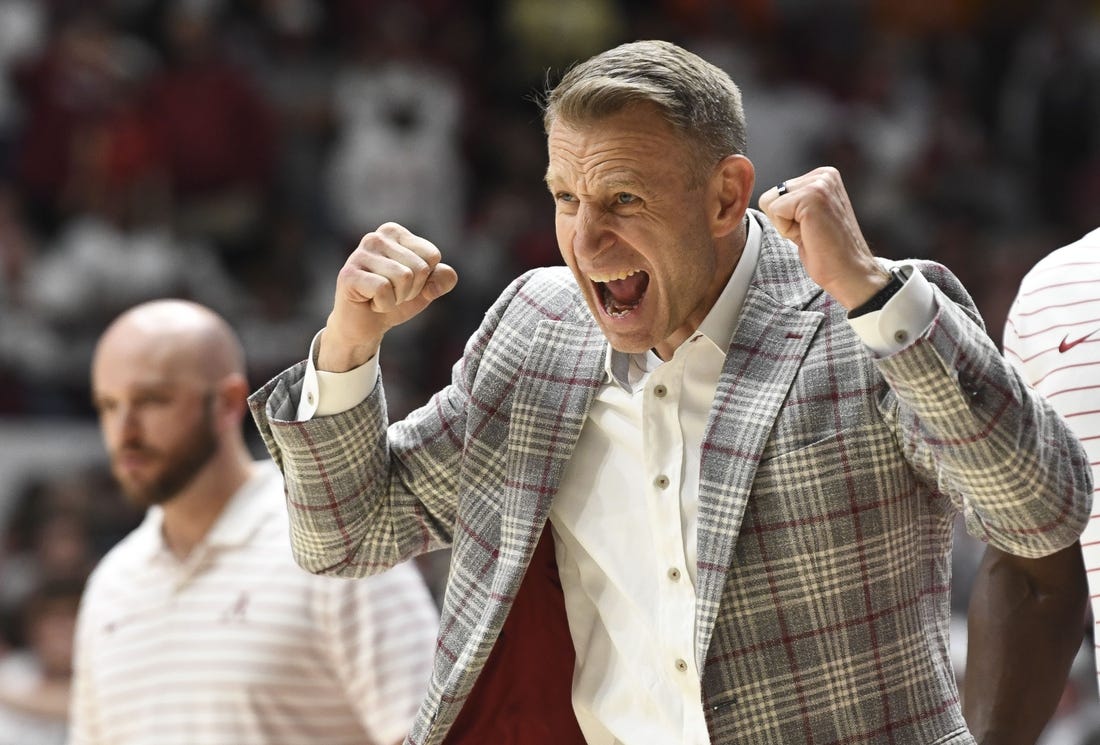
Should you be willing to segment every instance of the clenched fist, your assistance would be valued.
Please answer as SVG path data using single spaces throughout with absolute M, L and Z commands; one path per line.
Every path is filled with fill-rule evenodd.
M 770 189 L 760 196 L 760 207 L 780 233 L 798 246 L 800 259 L 809 276 L 844 307 L 850 310 L 864 303 L 888 283 L 889 276 L 872 254 L 863 236 L 838 171 L 832 167 L 820 167 L 806 174 L 783 182 L 785 193 L 781 194 L 778 187 Z
M 320 341 L 317 369 L 342 373 L 364 363 L 376 354 L 384 334 L 390 329 L 414 317 L 436 299 L 450 291 L 457 284 L 457 276 L 453 268 L 441 261 L 441 254 L 434 244 L 395 223 L 386 223 L 364 237 L 348 258 L 339 273 L 333 307 Z

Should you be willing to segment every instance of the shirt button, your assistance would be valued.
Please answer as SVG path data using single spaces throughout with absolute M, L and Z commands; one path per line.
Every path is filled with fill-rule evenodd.
M 668 570 L 668 576 L 670 580 L 675 581 L 679 581 L 681 575 L 681 571 L 674 567 Z
M 676 659 L 675 664 L 676 670 L 682 673 L 688 671 L 688 665 L 685 660 L 681 659 Z
M 662 385 L 656 385 L 653 390 L 654 395 L 658 398 L 662 398 L 666 396 L 667 392 L 666 386 Z
M 895 341 L 900 344 L 905 344 L 908 340 L 909 337 L 907 332 L 904 330 L 900 330 L 894 333 L 894 337 Z
M 314 403 L 315 397 L 313 391 L 308 391 L 306 397 L 307 402 L 311 405 Z
M 663 490 L 668 488 L 670 481 L 668 477 L 664 475 L 659 475 L 654 481 L 654 485 L 658 488 Z

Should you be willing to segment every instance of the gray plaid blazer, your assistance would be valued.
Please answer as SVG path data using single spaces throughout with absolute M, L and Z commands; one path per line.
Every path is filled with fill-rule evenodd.
M 1076 540 L 1090 513 L 1091 487 L 1087 458 L 1060 418 L 1022 383 L 987 337 L 965 288 L 941 265 L 917 262 L 935 287 L 939 310 L 929 330 L 906 350 L 885 359 L 874 360 L 846 322 L 845 311 L 807 277 L 793 248 L 757 213 L 765 227 L 760 260 L 728 350 L 702 447 L 699 503 L 696 650 L 712 743 L 791 745 L 795 743 L 969 743 L 947 650 L 952 521 L 961 512 L 971 533 L 1017 555 L 1040 556 Z M 412 555 L 450 545 L 453 551 L 433 678 L 408 740 L 419 745 L 441 742 L 485 663 L 526 569 L 594 394 L 603 382 L 606 344 L 565 267 L 532 271 L 515 281 L 491 308 L 454 369 L 452 383 L 404 420 L 388 425 L 382 383 L 361 406 L 339 415 L 294 423 L 305 362 L 281 374 L 251 397 L 253 412 L 268 448 L 285 475 L 296 557 L 310 571 L 352 576 L 374 573 Z

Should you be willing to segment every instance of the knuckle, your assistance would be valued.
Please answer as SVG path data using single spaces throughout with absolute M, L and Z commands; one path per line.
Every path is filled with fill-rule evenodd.
M 415 260 L 414 266 L 411 269 L 415 278 L 422 280 L 423 279 L 430 275 L 432 267 L 428 262 L 422 259 Z
M 370 253 L 374 253 L 377 246 L 383 239 L 376 230 L 366 234 L 362 237 L 356 249 L 357 252 Z
M 352 281 L 357 271 L 355 267 L 349 262 L 342 266 L 338 273 L 337 280 L 338 284 L 346 284 Z
M 400 282 L 409 282 L 415 278 L 415 273 L 411 267 L 404 265 L 398 265 L 394 271 L 394 279 Z

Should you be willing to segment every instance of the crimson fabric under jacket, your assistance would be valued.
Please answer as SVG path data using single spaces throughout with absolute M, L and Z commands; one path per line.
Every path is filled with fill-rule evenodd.
M 973 743 L 963 721 L 948 650 L 951 525 L 961 511 L 970 532 L 1009 552 L 1036 557 L 1072 544 L 1088 519 L 1092 485 L 1085 454 L 1062 420 L 1012 372 L 984 331 L 968 293 L 943 266 L 913 262 L 934 285 L 939 310 L 927 332 L 898 354 L 875 360 L 847 323 L 845 310 L 808 278 L 793 247 L 757 212 L 764 227 L 760 258 L 726 357 L 701 450 L 695 648 L 712 743 L 792 745 L 796 743 Z M 251 397 L 252 409 L 267 446 L 285 474 L 296 557 L 311 571 L 361 577 L 423 551 L 451 545 L 453 552 L 432 682 L 408 740 L 418 745 L 442 743 L 491 651 L 542 531 L 563 471 L 603 376 L 607 343 L 588 311 L 567 268 L 529 272 L 514 282 L 495 303 L 454 369 L 452 383 L 409 417 L 387 426 L 382 383 L 359 407 L 335 416 L 293 422 L 305 363 L 284 372 Z

